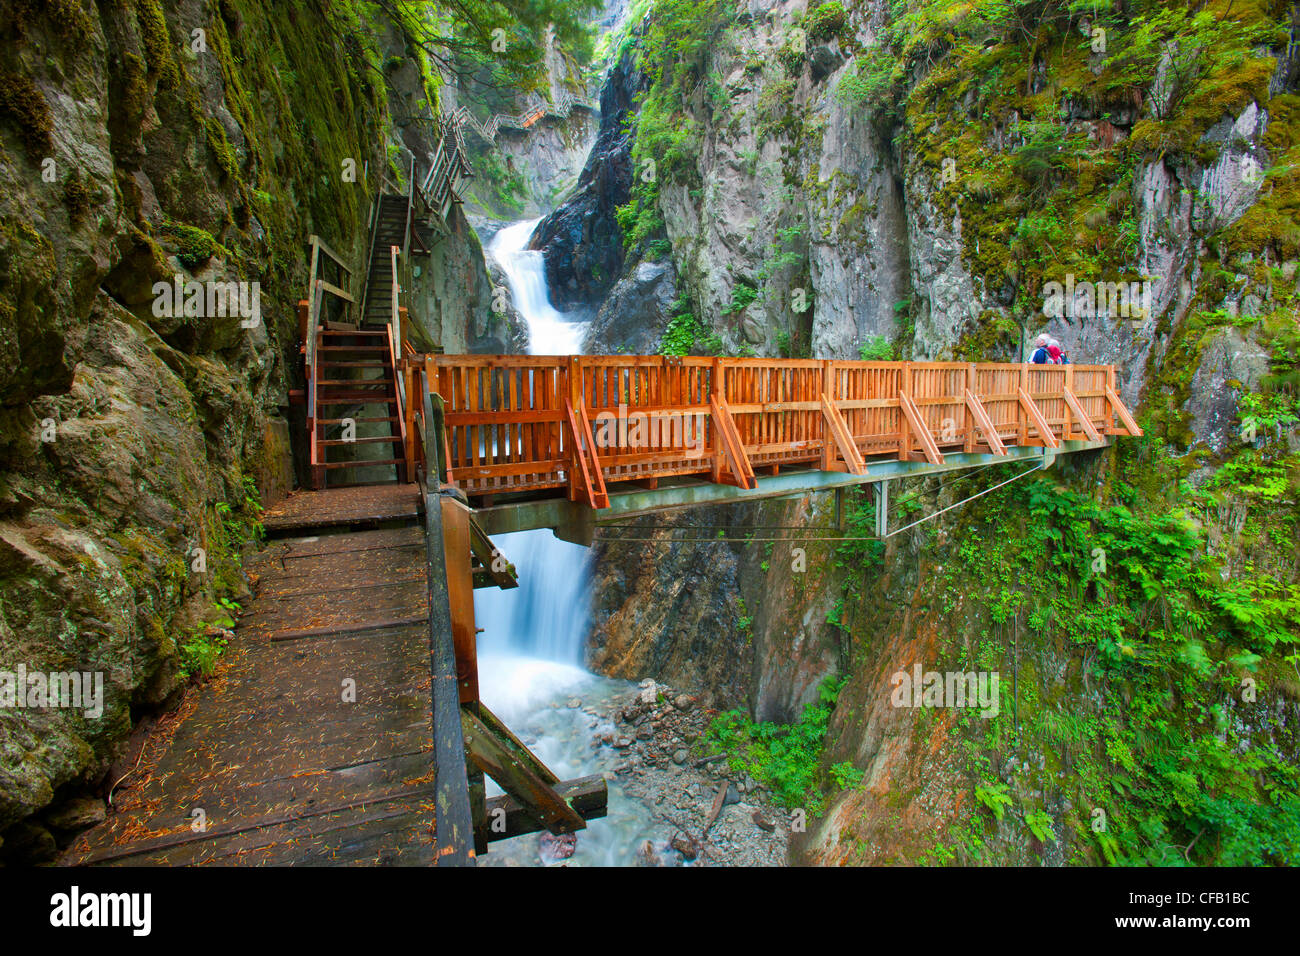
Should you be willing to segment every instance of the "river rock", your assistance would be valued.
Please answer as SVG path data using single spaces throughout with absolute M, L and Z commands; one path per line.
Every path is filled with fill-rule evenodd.
M 549 863 L 572 857 L 576 850 L 578 834 L 574 833 L 555 835 L 543 832 L 540 837 L 539 846 L 539 854 L 543 862 Z
M 700 848 L 699 843 L 693 838 L 685 834 L 679 833 L 674 836 L 670 842 L 671 847 L 683 856 L 686 861 L 693 861 L 698 857 Z
M 686 763 L 689 755 L 687 750 L 683 749 L 679 749 L 673 752 L 672 758 L 673 762 L 678 765 L 682 765 Z

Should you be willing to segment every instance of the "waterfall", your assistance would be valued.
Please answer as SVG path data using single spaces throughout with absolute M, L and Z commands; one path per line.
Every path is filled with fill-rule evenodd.
M 570 355 L 579 353 L 586 323 L 570 321 L 551 305 L 546 284 L 543 256 L 540 251 L 525 249 L 527 243 L 539 221 L 535 219 L 516 223 L 501 229 L 493 238 L 488 251 L 506 273 L 514 307 L 524 319 L 530 334 L 530 355 Z
M 557 539 L 548 529 L 499 535 L 494 540 L 506 558 L 516 565 L 519 588 L 476 594 L 475 610 L 478 626 L 483 629 L 479 643 L 484 700 L 504 719 L 534 708 L 542 701 L 583 682 L 589 676 L 582 668 L 590 600 L 590 566 L 588 549 Z M 528 326 L 531 354 L 573 355 L 580 346 L 585 325 L 569 320 L 550 305 L 541 252 L 524 249 L 539 219 L 515 223 L 498 231 L 487 250 L 506 274 L 514 305 Z
M 584 669 L 584 645 L 590 617 L 591 573 L 589 550 L 558 539 L 548 529 L 496 535 L 493 541 L 516 567 L 519 586 L 510 590 L 484 589 L 475 592 L 476 623 L 482 630 L 478 641 L 480 690 L 482 699 L 561 780 L 610 770 L 625 758 L 623 752 L 597 744 L 597 737 L 614 733 L 614 724 L 587 711 L 630 689 L 632 685 L 599 677 Z M 566 355 L 578 352 L 585 328 L 551 307 L 547 291 L 542 254 L 524 249 L 537 221 L 518 222 L 499 231 L 487 250 L 505 272 L 515 307 L 528 325 L 531 354 Z M 650 812 L 640 800 L 627 799 L 617 785 L 610 785 L 608 816 L 594 821 L 577 837 L 576 852 L 566 865 L 628 865 L 636 862 L 637 849 L 656 828 Z M 480 862 L 490 865 L 528 865 L 551 862 L 533 837 L 496 842 Z M 486 784 L 489 796 L 501 791 L 489 777 Z

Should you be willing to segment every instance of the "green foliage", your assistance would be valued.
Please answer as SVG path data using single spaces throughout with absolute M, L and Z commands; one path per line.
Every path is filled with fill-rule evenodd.
M 215 671 L 217 663 L 228 642 L 227 638 L 220 627 L 214 625 L 210 627 L 202 627 L 187 636 L 178 645 L 181 673 L 188 678 L 201 677 L 210 677 Z
M 726 751 L 732 770 L 746 773 L 769 786 L 780 803 L 788 807 L 803 807 L 811 814 L 818 814 L 823 810 L 825 798 L 819 772 L 828 723 L 844 681 L 827 678 L 820 687 L 817 702 L 808 704 L 797 722 L 790 725 L 779 725 L 769 722 L 755 722 L 742 711 L 727 711 L 714 719 L 705 733 L 706 743 Z M 861 772 L 842 762 L 830 771 L 832 780 L 839 787 L 856 785 L 861 779 Z
M 975 790 L 976 801 L 989 809 L 999 821 L 1003 819 L 1006 807 L 1015 802 L 1007 793 L 1008 787 L 1006 783 L 997 782 L 995 783 L 978 785 Z
M 824 41 L 846 35 L 848 22 L 847 14 L 840 0 L 830 0 L 819 5 L 808 12 L 805 21 L 805 28 L 808 39 L 816 41 Z
M 590 15 L 600 6 L 598 0 L 461 0 L 448 6 L 429 0 L 374 0 L 374 5 L 402 27 L 410 44 L 437 66 L 447 69 L 455 65 L 481 82 L 501 87 L 529 89 L 545 79 L 544 41 L 548 28 L 553 26 L 557 42 L 580 62 L 588 62 L 593 50 L 593 32 Z
M 1035 838 L 1041 842 L 1049 842 L 1055 839 L 1055 835 L 1052 825 L 1051 817 L 1044 811 L 1040 809 L 1025 812 L 1025 823 Z
M 859 346 L 859 356 L 862 361 L 895 361 L 895 350 L 888 340 L 884 336 L 874 335 L 869 337 Z
M 699 151 L 701 131 L 684 106 L 702 80 L 714 111 L 727 110 L 727 95 L 719 77 L 710 80 L 706 72 L 707 56 L 734 17 L 734 0 L 658 0 L 651 6 L 638 47 L 637 64 L 647 77 L 647 88 L 640 98 L 634 119 L 632 199 L 615 211 L 626 248 L 631 249 L 663 232 L 664 224 L 658 202 L 660 182 L 678 182 L 693 185 L 699 180 L 694 163 Z
M 673 303 L 672 316 L 661 337 L 659 354 L 667 356 L 678 356 L 692 354 L 719 355 L 723 354 L 723 344 L 717 333 L 704 327 L 693 314 L 689 297 L 684 293 Z
M 876 509 L 867 490 L 858 485 L 845 492 L 844 520 L 845 524 L 844 540 L 835 545 L 835 566 L 842 569 L 862 571 L 881 566 L 885 549 L 883 543 L 875 538 Z
M 724 311 L 724 315 L 742 314 L 759 296 L 757 289 L 751 284 L 744 280 L 740 280 L 733 287 L 730 305 Z
M 876 124 L 887 127 L 902 120 L 902 104 L 906 75 L 902 62 L 884 50 L 877 48 L 860 54 L 856 57 L 854 70 L 845 72 L 838 89 L 838 96 L 849 105 L 863 109 Z
M 208 232 L 198 227 L 168 220 L 160 231 L 161 236 L 175 246 L 176 254 L 182 265 L 192 271 L 206 263 L 212 256 L 225 251 Z
M 1041 708 L 1022 672 L 1019 718 L 1051 753 L 1057 745 L 1070 751 L 1071 778 L 1081 791 L 1074 803 L 1107 808 L 1108 828 L 1104 837 L 1091 832 L 1086 816 L 1074 823 L 1081 837 L 1107 861 L 1122 863 L 1300 863 L 1300 826 L 1294 794 L 1297 771 L 1270 736 L 1252 736 L 1227 717 L 1244 672 L 1255 672 L 1259 681 L 1277 681 L 1300 640 L 1300 586 L 1261 573 L 1226 578 L 1207 553 L 1204 531 L 1182 505 L 1141 504 L 1135 489 L 1120 482 L 1112 491 L 1121 500 L 1105 504 L 1041 478 L 991 493 L 973 524 L 957 533 L 962 543 L 945 563 L 944 579 L 960 590 L 974 588 L 993 627 L 1024 620 L 1041 641 L 1065 641 L 1079 647 L 1089 685 L 1103 696 L 1097 717 Z M 1051 820 L 1041 809 L 1025 812 L 1025 824 L 1038 840 L 1056 839 Z M 976 787 L 976 801 L 994 813 L 1005 803 L 999 783 L 983 783 Z
M 506 214 L 517 214 L 523 211 L 528 194 L 527 184 L 523 176 L 512 162 L 502 160 L 502 153 L 496 149 L 482 148 L 475 152 L 473 162 L 476 178 L 481 180 L 488 186 L 486 191 L 480 190 L 480 195 L 485 195 L 496 209 Z
M 830 777 L 837 789 L 846 789 L 858 786 L 864 778 L 865 772 L 854 767 L 851 763 L 846 761 L 831 765 L 829 769 Z

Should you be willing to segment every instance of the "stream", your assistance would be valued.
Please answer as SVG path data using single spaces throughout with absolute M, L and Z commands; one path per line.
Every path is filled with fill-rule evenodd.
M 582 667 L 591 598 L 590 552 L 581 546 L 559 540 L 548 529 L 499 535 L 494 540 L 518 571 L 519 588 L 508 590 L 482 590 L 475 593 L 475 615 L 480 628 L 479 667 L 482 700 L 563 780 L 604 772 L 609 777 L 625 756 L 596 739 L 615 730 L 605 713 L 612 698 L 632 692 L 634 685 L 597 676 Z M 626 797 L 617 782 L 610 780 L 607 817 L 592 821 L 578 836 L 573 855 L 561 861 L 547 851 L 550 842 L 536 833 L 493 843 L 479 864 L 500 865 L 631 865 L 639 848 L 657 825 L 642 801 Z M 491 241 L 488 251 L 506 273 L 514 305 L 529 326 L 531 354 L 577 354 L 586 327 L 568 319 L 550 305 L 541 252 L 524 249 L 539 219 L 505 226 Z M 502 791 L 488 779 L 489 797 Z

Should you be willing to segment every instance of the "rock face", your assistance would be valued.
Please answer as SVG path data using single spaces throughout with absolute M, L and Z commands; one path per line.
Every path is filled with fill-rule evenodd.
M 657 350 L 663 329 L 669 321 L 677 295 L 676 272 L 670 259 L 658 262 L 641 262 L 619 278 L 602 303 L 595 319 L 589 327 L 583 348 L 586 353 L 652 354 Z
M 495 143 L 490 145 L 474 142 L 471 148 L 477 155 L 495 154 L 495 162 L 518 190 L 484 179 L 481 188 L 477 180 L 471 183 L 470 203 L 486 214 L 497 217 L 523 218 L 536 217 L 552 210 L 577 183 L 599 128 L 599 116 L 584 107 L 576 107 L 564 118 L 548 115 L 526 130 L 506 128 L 499 131 Z
M 861 92 L 869 52 L 881 39 L 892 8 L 878 0 L 850 3 L 840 36 L 805 36 L 816 3 L 752 0 L 691 68 L 699 78 L 656 123 L 682 133 L 686 168 L 660 177 L 653 191 L 674 269 L 633 256 L 605 286 L 584 278 L 601 203 L 581 190 L 538 231 L 553 287 L 585 305 L 602 295 L 588 350 L 656 352 L 668 279 L 724 353 L 852 358 L 881 336 L 898 359 L 1016 361 L 1024 332 L 1057 336 L 1074 362 L 1116 364 L 1119 391 L 1156 442 L 1058 463 L 1051 476 L 1060 489 L 1152 514 L 1188 507 L 1231 586 L 1268 565 L 1269 587 L 1289 588 L 1298 574 L 1294 551 L 1249 530 L 1295 520 L 1295 425 L 1278 424 L 1252 445 L 1240 441 L 1246 399 L 1295 412 L 1283 382 L 1294 382 L 1297 225 L 1259 173 L 1295 150 L 1295 51 L 1276 48 L 1239 88 L 1188 118 L 1161 116 L 1161 81 L 1124 103 L 1062 92 L 1059 67 L 1019 48 L 1031 70 L 1017 96 L 1051 95 L 1055 123 L 1088 163 L 1113 144 L 1133 139 L 1128 174 L 1092 199 L 1099 207 L 1052 211 L 1071 223 L 1065 241 L 1098 249 L 1123 229 L 1123 269 L 1143 279 L 1143 312 L 1048 316 L 1044 286 L 1061 251 L 1032 236 L 1044 203 L 1022 179 L 988 179 L 989 159 L 1032 155 L 1030 117 L 1014 110 L 991 125 L 964 73 L 910 62 L 892 82 L 922 95 L 889 115 Z M 1020 809 L 983 828 L 979 862 L 1100 862 L 1076 768 L 1082 749 L 1065 740 L 1056 719 L 1125 723 L 1124 709 L 1091 671 L 1097 648 L 1071 646 L 1059 630 L 1026 628 L 1027 608 L 1006 621 L 996 587 L 981 579 L 947 591 L 937 585 L 958 546 L 958 524 L 994 518 L 986 498 L 887 542 L 880 573 L 846 564 L 827 545 L 807 544 L 808 574 L 793 571 L 794 539 L 763 551 L 761 527 L 789 528 L 791 539 L 827 526 L 831 502 L 779 503 L 691 511 L 636 522 L 646 544 L 598 536 L 591 664 L 614 675 L 668 680 L 767 720 L 792 721 L 831 672 L 849 677 L 832 717 L 822 769 L 846 764 L 864 774 L 862 783 L 833 793 L 824 816 L 793 845 L 799 863 L 974 862 L 957 839 L 936 849 L 937 833 L 986 813 L 970 780 L 1004 782 Z M 964 663 L 978 654 L 1018 676 L 1020 691 L 1051 702 L 1039 724 L 992 743 L 950 713 L 922 715 L 890 703 L 890 677 L 918 662 Z M 1296 751 L 1297 692 L 1289 674 L 1264 706 L 1224 700 L 1243 747 L 1260 738 Z M 1256 465 L 1255 452 L 1290 476 L 1271 501 L 1235 488 Z M 939 511 L 963 495 L 946 484 L 908 482 L 909 513 Z M 1152 486 L 1184 479 L 1215 494 L 1193 504 Z M 1097 184 L 1073 170 L 1060 173 L 1083 197 Z M 1030 808 L 1055 824 L 1055 839 L 1029 824 Z M 1083 54 L 1079 67 L 1100 76 L 1106 57 Z M 1196 129 L 1179 150 L 1161 146 L 1184 132 L 1185 120 Z M 1132 500 L 1113 491 L 1125 481 L 1145 485 Z M 1077 275 L 1071 281 L 1106 282 L 1120 276 Z M 647 50 L 647 73 L 668 61 Z
M 248 591 L 238 560 L 256 531 L 257 497 L 269 504 L 293 486 L 295 439 L 304 428 L 288 392 L 303 383 L 295 306 L 307 289 L 306 238 L 315 233 L 353 263 L 365 259 L 367 214 L 377 180 L 362 173 L 385 168 L 390 145 L 400 158 L 428 148 L 416 133 L 385 143 L 390 103 L 401 91 L 376 80 L 370 63 L 404 53 L 398 30 L 379 29 L 381 50 L 340 43 L 327 17 L 304 17 L 290 4 L 253 3 L 9 4 L 0 26 L 0 359 L 0 671 L 98 674 L 104 691 L 97 707 L 0 707 L 0 831 L 55 801 L 62 804 L 101 778 L 138 716 L 168 703 L 201 663 L 194 650 L 212 620 L 231 613 L 215 601 L 238 602 Z M 427 339 L 502 349 L 506 335 L 486 322 L 489 286 L 476 242 L 461 218 L 431 264 L 427 298 L 413 307 Z M 165 308 L 155 284 L 169 285 L 180 282 L 237 283 L 261 305 L 255 314 Z M 50 831 L 32 821 L 23 839 L 5 840 L 6 852 L 47 847 Z M 88 805 L 50 818 L 59 834 L 87 819 Z M 192 29 L 205 29 L 206 49 L 192 51 Z
M 645 79 L 635 67 L 633 55 L 629 51 L 613 66 L 601 93 L 601 125 L 572 197 L 538 225 L 529 247 L 541 250 L 545 258 L 547 283 L 553 306 L 564 312 L 598 305 L 618 277 L 623 264 L 623 245 L 614 210 L 628 201 L 633 173 L 631 166 L 631 135 L 624 129 L 637 93 L 644 88 Z
M 693 509 L 672 517 L 637 519 L 638 534 L 649 534 L 650 543 L 638 544 L 598 535 L 593 548 L 594 603 L 588 664 L 600 672 L 627 679 L 647 673 L 671 683 L 708 690 L 719 708 L 746 707 L 763 720 L 792 721 L 816 695 L 819 682 L 840 665 L 840 632 L 826 621 L 835 602 L 830 568 L 784 543 L 770 547 L 745 541 L 766 526 L 818 526 L 827 516 L 816 513 L 811 500 Z M 717 536 L 721 530 L 729 540 L 699 540 Z

